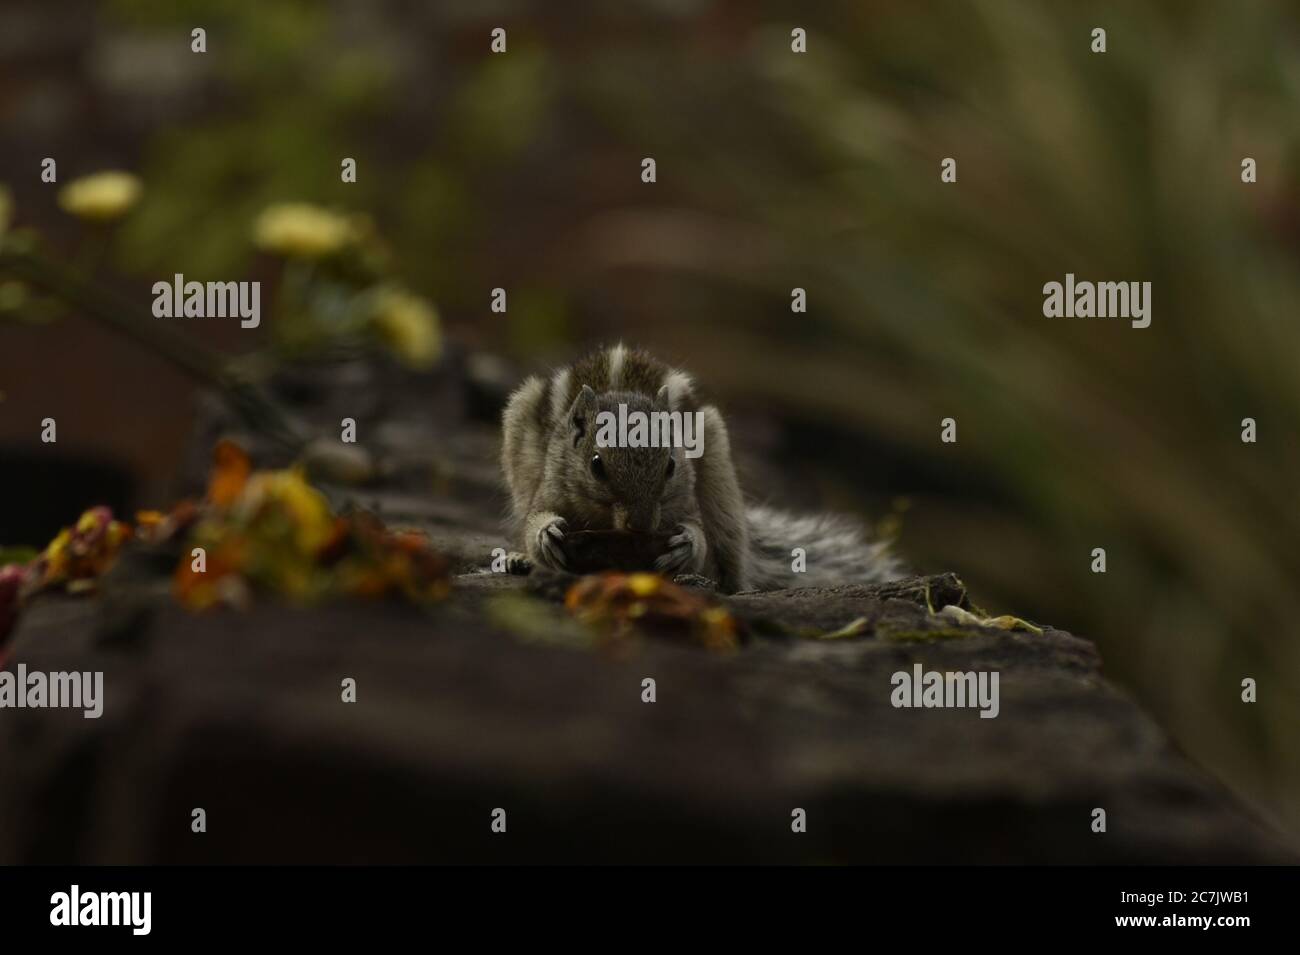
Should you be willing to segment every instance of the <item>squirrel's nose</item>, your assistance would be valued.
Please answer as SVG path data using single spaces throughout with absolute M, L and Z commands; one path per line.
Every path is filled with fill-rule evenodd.
M 629 530 L 629 517 L 627 509 L 624 505 L 615 503 L 612 508 L 612 522 L 614 530 L 625 531 Z

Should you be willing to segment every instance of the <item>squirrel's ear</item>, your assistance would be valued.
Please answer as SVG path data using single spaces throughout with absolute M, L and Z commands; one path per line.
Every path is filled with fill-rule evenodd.
M 569 416 L 571 433 L 571 437 L 575 446 L 585 434 L 589 422 L 592 418 L 596 409 L 596 394 L 589 385 L 583 385 L 571 408 Z
M 667 410 L 671 410 L 670 392 L 668 385 L 664 384 L 657 392 L 655 402 L 657 407 Z

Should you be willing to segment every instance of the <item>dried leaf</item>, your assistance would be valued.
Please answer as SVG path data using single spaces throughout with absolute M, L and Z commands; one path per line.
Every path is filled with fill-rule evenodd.
M 611 636 L 624 636 L 635 630 L 684 638 L 712 650 L 729 651 L 738 648 L 738 624 L 727 609 L 656 574 L 607 572 L 582 578 L 566 593 L 565 606 L 578 619 Z
M 246 455 L 228 441 L 218 446 L 207 504 L 192 531 L 187 548 L 174 577 L 174 595 L 184 605 L 196 611 L 220 604 L 246 604 L 254 591 L 262 591 L 300 602 L 311 602 L 337 595 L 372 598 L 394 596 L 421 603 L 442 600 L 450 591 L 450 563 L 432 550 L 423 534 L 390 532 L 377 517 L 361 512 L 345 516 L 334 515 L 325 497 L 308 482 L 302 470 L 253 471 Z M 204 550 L 204 565 L 199 567 L 191 556 L 194 547 Z
M 1014 616 L 1005 615 L 993 618 L 979 616 L 955 605 L 947 605 L 936 615 L 960 624 L 981 627 L 989 627 L 1007 630 L 1031 632 L 1041 634 L 1043 629 Z
M 221 439 L 214 449 L 214 465 L 210 477 L 206 496 L 208 501 L 217 506 L 228 506 L 235 501 L 243 490 L 252 470 L 250 457 L 240 446 L 226 439 Z

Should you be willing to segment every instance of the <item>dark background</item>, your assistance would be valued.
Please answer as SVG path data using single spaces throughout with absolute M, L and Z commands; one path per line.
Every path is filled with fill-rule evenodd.
M 691 369 L 730 412 L 781 422 L 780 462 L 813 502 L 855 511 L 892 533 L 914 567 L 960 572 L 985 606 L 1062 626 L 1097 640 L 1111 677 L 1128 686 L 1189 752 L 1294 830 L 1300 826 L 1300 661 L 1296 641 L 1298 426 L 1300 12 L 1288 3 L 758 3 L 657 0 L 601 5 L 452 2 L 5 2 L 0 5 L 0 179 L 12 193 L 17 219 L 75 258 L 86 237 L 38 178 L 42 157 L 57 157 L 60 182 L 108 167 L 132 170 L 146 183 L 142 203 L 115 232 L 105 269 L 147 316 L 150 284 L 180 271 L 197 280 L 263 277 L 248 239 L 251 221 L 269 203 L 299 199 L 369 213 L 385 236 L 402 279 L 437 303 L 448 341 L 505 355 L 519 370 L 565 360 L 587 346 L 619 338 L 649 346 Z M 79 316 L 50 322 L 0 324 L 0 543 L 40 545 L 89 504 L 160 505 L 172 499 L 197 393 L 185 378 Z M 1153 282 L 1153 325 L 1043 318 L 1041 286 L 1069 272 L 1083 279 Z M 270 332 L 218 322 L 185 329 L 232 354 L 254 350 Z M 38 442 L 40 418 L 59 420 L 58 456 Z M 492 27 L 508 28 L 509 53 L 488 55 Z M 359 182 L 339 183 L 340 157 L 358 159 Z M 958 419 L 959 443 L 940 444 L 939 420 Z M 791 27 L 808 29 L 808 55 L 790 53 Z M 958 158 L 958 183 L 939 183 L 939 161 Z M 191 27 L 208 29 L 208 53 L 190 53 Z M 807 289 L 808 314 L 790 313 L 790 288 Z M 507 315 L 488 310 L 494 286 L 509 290 Z M 1108 29 L 1108 53 L 1089 52 L 1092 27 Z M 1092 547 L 1107 548 L 1108 574 L 1090 573 Z M 1259 681 L 1259 703 L 1240 703 L 1240 680 Z M 1258 419 L 1259 443 L 1239 441 L 1244 416 Z M 1259 183 L 1240 182 L 1242 157 L 1258 160 Z M 639 181 L 643 156 L 658 160 L 658 183 Z

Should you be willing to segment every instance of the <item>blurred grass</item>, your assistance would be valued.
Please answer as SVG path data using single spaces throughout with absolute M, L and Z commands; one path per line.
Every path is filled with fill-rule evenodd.
M 838 428 L 863 449 L 851 478 L 863 494 L 911 494 L 901 543 L 914 564 L 961 571 L 986 605 L 1070 628 L 1099 640 L 1111 675 L 1130 685 L 1191 752 L 1300 829 L 1300 667 L 1293 582 L 1300 571 L 1299 323 L 1300 9 L 1284 3 L 825 2 L 797 11 L 783 3 L 629 3 L 616 12 L 503 3 L 488 14 L 465 2 L 418 11 L 399 4 L 313 4 L 266 0 L 221 8 L 209 31 L 225 53 L 214 105 L 152 139 L 144 172 L 153 197 L 127 234 L 126 260 L 137 270 L 219 275 L 243 267 L 247 222 L 264 203 L 298 198 L 374 212 L 416 288 L 436 296 L 464 338 L 537 360 L 613 334 L 667 347 L 718 391 Z M 1043 318 L 1041 286 L 1069 272 L 1082 279 L 1152 281 L 1153 324 Z M 124 30 L 187 27 L 211 5 L 113 0 Z M 507 23 L 511 53 L 487 56 L 487 30 Z M 338 158 L 359 158 L 359 183 L 339 186 Z M 510 313 L 489 316 L 489 289 L 509 288 Z M 957 445 L 938 442 L 940 417 L 959 420 Z M 639 159 L 658 159 L 659 184 L 639 183 Z M 791 26 L 808 29 L 809 54 L 789 52 Z M 793 286 L 808 289 L 808 314 L 788 312 Z M 1240 420 L 1259 420 L 1259 444 L 1240 443 Z M 1259 703 L 1240 703 L 1240 679 L 1259 680 Z M 1108 574 L 1090 574 L 1090 550 L 1108 549 Z M 939 161 L 958 159 L 958 183 L 940 184 Z M 1242 185 L 1239 162 L 1257 158 L 1260 182 Z M 1089 32 L 1107 27 L 1109 52 L 1091 54 Z
M 799 20 L 810 31 L 809 56 L 789 55 L 787 26 L 755 29 L 748 47 L 726 65 L 692 50 L 621 52 L 596 71 L 609 86 L 592 88 L 607 118 L 636 116 L 623 135 L 673 145 L 673 163 L 692 178 L 684 204 L 710 210 L 730 235 L 711 278 L 769 302 L 766 323 L 741 309 L 712 313 L 707 327 L 675 336 L 684 353 L 723 338 L 734 386 L 849 423 L 876 447 L 953 470 L 949 494 L 919 497 L 906 525 L 904 548 L 939 567 L 955 567 L 1000 604 L 1098 637 L 1112 673 L 1136 688 L 1188 748 L 1298 823 L 1300 785 L 1300 666 L 1292 583 L 1300 570 L 1297 427 L 1300 276 L 1296 269 L 1297 10 L 1276 4 L 1076 5 L 949 3 L 908 7 L 828 5 Z M 1044 319 L 1040 287 L 1068 272 L 1087 279 L 1153 281 L 1154 322 L 1141 332 L 1122 322 Z M 993 510 L 960 495 L 962 473 L 993 485 Z M 795 284 L 809 289 L 809 315 L 774 318 Z M 1268 688 L 1254 706 L 1241 704 L 1239 682 L 1249 675 Z M 940 445 L 937 422 L 948 414 L 959 420 L 959 444 Z M 1261 183 L 1241 184 L 1239 161 L 1248 154 L 1260 161 Z M 1109 53 L 1092 55 L 1087 38 L 1096 24 L 1109 28 Z M 1242 445 L 1239 424 L 1246 415 L 1260 420 L 1261 443 Z M 1109 573 L 1091 575 L 1088 556 L 1095 545 L 1108 548 Z M 939 161 L 958 158 L 958 184 L 939 183 Z M 737 264 L 736 246 L 761 253 Z

